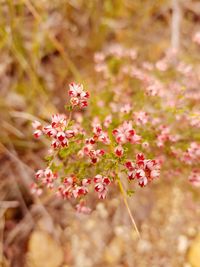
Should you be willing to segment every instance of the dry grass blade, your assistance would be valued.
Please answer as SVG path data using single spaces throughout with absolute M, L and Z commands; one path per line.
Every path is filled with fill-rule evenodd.
M 52 43 L 54 46 L 58 51 L 69 68 L 69 69 L 76 79 L 78 81 L 82 81 L 82 79 L 79 72 L 76 67 L 67 54 L 64 48 L 60 43 L 48 30 L 44 30 L 47 35 L 49 39 Z M 23 4 L 24 2 L 25 4 L 32 14 L 36 20 L 40 23 L 42 22 L 42 19 L 40 15 L 35 8 L 31 2 L 32 1 L 26 0 L 22 0 Z

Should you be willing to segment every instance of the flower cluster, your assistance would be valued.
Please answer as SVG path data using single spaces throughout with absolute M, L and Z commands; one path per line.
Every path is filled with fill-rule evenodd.
M 101 106 L 101 110 L 109 108 L 112 117 L 112 121 L 114 128 L 113 134 L 117 144 L 114 144 L 114 153 L 120 162 L 129 156 L 126 152 L 127 147 L 130 148 L 130 144 L 136 144 L 133 149 L 136 154 L 141 151 L 151 155 L 153 154 L 162 161 L 167 163 L 162 170 L 166 177 L 171 177 L 172 171 L 182 179 L 188 175 L 188 168 L 191 172 L 198 168 L 199 156 L 199 147 L 193 143 L 199 144 L 199 129 L 200 125 L 199 106 L 200 99 L 199 82 L 199 72 L 196 67 L 195 60 L 191 60 L 189 64 L 178 56 L 178 51 L 171 49 L 166 50 L 162 57 L 157 59 L 154 63 L 147 61 L 141 62 L 135 49 L 134 54 L 134 48 L 128 49 L 121 45 L 112 43 L 94 55 L 95 69 L 102 78 L 98 88 L 109 95 L 109 105 L 107 100 L 100 99 Z M 194 49 L 198 50 L 200 42 L 200 31 L 195 31 L 191 39 L 195 44 Z M 135 131 L 141 135 L 141 141 L 134 142 Z M 117 121 L 115 117 L 121 118 Z M 172 80 L 172 72 L 174 76 Z
M 130 121 L 125 121 L 121 126 L 120 124 L 119 128 L 113 130 L 113 135 L 115 136 L 117 143 L 121 144 L 125 144 L 125 143 L 129 142 L 133 144 L 139 143 L 141 139 L 142 138 L 138 135 L 136 133 L 132 126 L 132 122 Z
M 110 183 L 111 182 L 109 178 L 108 177 L 104 177 L 101 175 L 96 175 L 94 179 L 95 185 L 96 183 L 95 188 L 96 192 L 98 192 L 98 195 L 100 199 L 104 199 L 106 196 L 108 190 L 107 187 Z
M 83 85 L 72 82 L 69 86 L 69 96 L 71 97 L 70 101 L 73 107 L 77 106 L 81 108 L 86 107 L 87 107 L 88 103 L 89 93 L 84 91 L 83 86 Z
M 76 211 L 88 214 L 90 209 L 86 204 L 86 199 L 89 199 L 89 193 L 92 189 L 96 192 L 99 199 L 105 199 L 111 185 L 118 184 L 114 182 L 119 180 L 119 173 L 125 173 L 128 169 L 128 176 L 129 180 L 137 179 L 138 183 L 141 187 L 145 186 L 154 179 L 160 176 L 160 166 L 156 160 L 145 159 L 144 155 L 140 153 L 137 154 L 135 162 L 126 160 L 128 150 L 126 145 L 132 146 L 139 145 L 143 148 L 149 147 L 148 141 L 141 144 L 142 137 L 138 135 L 133 127 L 133 121 L 129 120 L 120 120 L 114 127 L 112 124 L 114 119 L 111 114 L 107 115 L 101 120 L 97 117 L 93 118 L 92 125 L 83 128 L 81 124 L 83 120 L 80 113 L 74 113 L 74 120 L 71 119 L 76 108 L 85 108 L 88 104 L 89 93 L 84 90 L 82 85 L 74 83 L 69 84 L 70 106 L 66 108 L 70 111 L 69 117 L 63 114 L 58 114 L 52 115 L 51 123 L 44 126 L 38 121 L 33 121 L 34 135 L 36 138 L 43 136 L 50 140 L 52 149 L 50 154 L 47 158 L 47 168 L 44 170 L 38 170 L 35 175 L 36 180 L 36 184 L 32 185 L 32 191 L 38 195 L 42 193 L 44 186 L 54 192 L 57 197 L 70 200 L 74 199 L 78 202 L 76 205 Z M 120 110 L 121 114 L 133 116 L 136 125 L 145 125 L 148 120 L 147 113 L 142 111 L 130 114 L 132 109 L 129 104 L 125 104 Z
M 195 142 L 194 142 L 190 143 L 190 144 L 188 148 L 183 154 L 182 160 L 187 164 L 192 165 L 190 164 L 196 163 L 200 161 L 200 144 Z
M 75 136 L 75 130 L 73 130 L 67 129 L 67 119 L 65 115 L 61 114 L 54 114 L 56 115 L 52 115 L 52 119 L 51 124 L 48 125 L 43 127 L 40 122 L 36 121 L 34 121 L 32 125 L 35 130 L 34 135 L 37 138 L 42 135 L 45 135 L 51 138 L 51 146 L 55 149 L 68 146 L 69 140 L 71 138 Z
M 158 147 L 163 147 L 166 142 L 168 141 L 175 142 L 179 139 L 179 135 L 172 135 L 170 132 L 170 128 L 168 126 L 164 125 L 160 125 L 159 129 L 158 127 L 159 133 L 157 136 L 157 142 L 156 142 Z
M 45 185 L 49 188 L 54 188 L 54 183 L 57 178 L 57 174 L 52 172 L 53 171 L 49 168 L 44 169 L 46 170 L 38 170 L 35 175 L 36 179 L 40 181 L 43 185 Z
M 148 115 L 147 113 L 143 111 L 138 111 L 140 112 L 135 112 L 134 115 L 135 120 L 137 125 L 145 125 L 148 121 Z
M 105 154 L 105 151 L 103 149 L 99 149 L 95 150 L 93 145 L 92 144 L 88 144 L 84 146 L 82 150 L 80 150 L 78 154 L 82 157 L 82 156 L 86 156 L 90 158 L 91 162 L 92 163 L 94 164 L 98 162 L 101 157 Z
M 128 170 L 128 176 L 129 180 L 134 180 L 135 178 L 138 182 L 138 185 L 142 187 L 146 186 L 147 184 L 156 178 L 158 178 L 160 174 L 160 164 L 155 160 L 145 159 L 144 155 L 141 153 L 140 153 L 136 155 L 136 160 L 135 162 L 129 161 L 127 161 L 125 165 Z
M 91 181 L 91 179 L 86 179 L 86 178 L 81 181 L 79 181 L 75 175 L 71 175 L 70 177 L 65 177 L 62 182 L 62 184 L 58 187 L 57 194 L 59 196 L 63 198 L 63 199 L 68 198 L 66 199 L 75 198 L 79 198 L 86 195 L 89 192 L 88 187 L 90 185 Z

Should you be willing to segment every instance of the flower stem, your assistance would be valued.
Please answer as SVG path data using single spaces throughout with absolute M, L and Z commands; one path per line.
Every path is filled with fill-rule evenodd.
M 120 179 L 121 178 L 117 177 L 117 181 L 119 186 L 120 191 L 122 195 L 124 203 L 127 209 L 131 220 L 136 232 L 138 237 L 140 238 L 140 234 L 135 221 L 131 212 L 127 199 L 126 194 Z
M 71 120 L 72 116 L 72 111 L 70 111 L 68 119 L 66 124 L 66 128 L 67 128 Z

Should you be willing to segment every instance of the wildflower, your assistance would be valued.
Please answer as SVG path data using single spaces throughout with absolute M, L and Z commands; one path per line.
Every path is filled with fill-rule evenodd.
M 36 183 L 32 183 L 30 187 L 30 189 L 32 194 L 37 194 L 35 195 L 40 196 L 43 192 L 42 188 L 39 187 Z
M 74 188 L 73 192 L 73 196 L 76 198 L 79 197 L 86 195 L 89 191 L 88 190 L 88 186 L 90 185 L 91 181 L 91 179 L 86 179 L 86 178 L 82 180 L 80 185 L 76 185 Z
M 94 133 L 93 139 L 97 141 L 101 142 L 107 145 L 110 144 L 110 140 L 107 133 L 103 131 L 101 126 L 98 122 L 97 124 L 94 124 L 93 127 L 93 135 Z
M 72 82 L 72 83 L 69 84 L 69 95 L 71 98 L 70 103 L 71 101 L 72 106 L 79 106 L 81 108 L 86 107 L 88 104 L 89 93 L 84 91 L 83 89 L 83 85 Z
M 124 106 L 120 108 L 120 112 L 122 113 L 129 114 L 131 112 L 132 108 L 133 107 L 129 104 L 125 104 Z
M 189 176 L 189 178 L 188 178 L 190 183 L 196 187 L 200 187 L 200 170 L 193 170 Z
M 95 187 L 95 191 L 98 192 L 98 197 L 101 199 L 105 199 L 106 195 L 108 190 L 107 187 L 110 183 L 110 179 L 108 177 L 104 177 L 101 175 L 96 175 L 94 178 Z
M 104 125 L 107 129 L 109 127 L 112 122 L 112 115 L 108 115 L 108 117 L 107 115 L 104 121 Z
M 200 144 L 195 142 L 192 142 L 188 148 L 183 154 L 182 160 L 187 164 L 188 164 L 192 165 L 191 164 L 199 161 L 200 159 Z
M 128 176 L 129 180 L 133 180 L 136 179 L 141 187 L 145 186 L 151 181 L 154 179 L 159 177 L 160 173 L 160 166 L 156 160 L 145 159 L 144 155 L 142 153 L 138 153 L 136 156 L 136 162 L 134 163 L 130 161 L 126 162 L 125 167 L 129 170 L 128 172 Z
M 162 59 L 156 62 L 156 67 L 158 70 L 163 72 L 167 70 L 168 68 L 168 64 L 165 58 L 163 59 Z
M 39 179 L 43 177 L 44 175 L 44 171 L 42 170 L 38 170 L 35 174 L 36 179 Z
M 54 128 L 58 130 L 63 130 L 66 126 L 66 116 L 63 114 L 55 114 L 53 115 L 52 116 L 52 120 L 51 124 L 52 128 Z
M 148 149 L 149 147 L 149 143 L 146 141 L 142 143 L 142 148 L 144 149 Z
M 81 200 L 76 206 L 76 211 L 79 213 L 86 214 L 86 215 L 91 213 L 91 208 L 90 208 L 85 205 L 85 201 L 83 200 Z
M 53 188 L 54 186 L 54 180 L 57 179 L 57 174 L 52 172 L 53 171 L 49 168 L 44 169 L 46 170 L 38 170 L 35 175 L 36 179 L 42 183 L 42 184 L 47 186 L 49 188 Z
M 43 134 L 42 127 L 41 123 L 39 121 L 35 121 L 32 123 L 32 127 L 35 129 L 34 133 L 34 137 L 37 138 L 38 138 Z
M 134 115 L 135 120 L 137 125 L 145 125 L 148 121 L 148 115 L 147 113 L 143 111 L 138 111 L 140 112 L 135 112 Z
M 132 127 L 132 122 L 130 121 L 125 121 L 122 125 L 117 128 L 118 129 L 113 130 L 113 135 L 115 136 L 117 143 L 121 144 L 125 144 L 125 143 L 129 142 L 133 144 L 135 143 L 139 143 L 141 139 L 142 138 L 138 135 L 137 135 L 135 131 Z
M 83 149 L 83 154 L 89 157 L 90 158 L 92 163 L 94 164 L 98 162 L 101 156 L 102 157 L 105 153 L 106 152 L 102 149 L 99 149 L 95 150 L 92 145 L 86 145 Z
M 124 152 L 124 151 L 123 147 L 119 145 L 119 146 L 116 147 L 114 151 L 117 157 L 122 157 Z

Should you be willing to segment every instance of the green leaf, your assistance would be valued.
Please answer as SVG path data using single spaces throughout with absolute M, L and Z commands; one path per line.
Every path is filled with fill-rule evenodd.
M 135 192 L 134 190 L 128 190 L 126 191 L 127 195 L 127 196 L 132 197 Z

